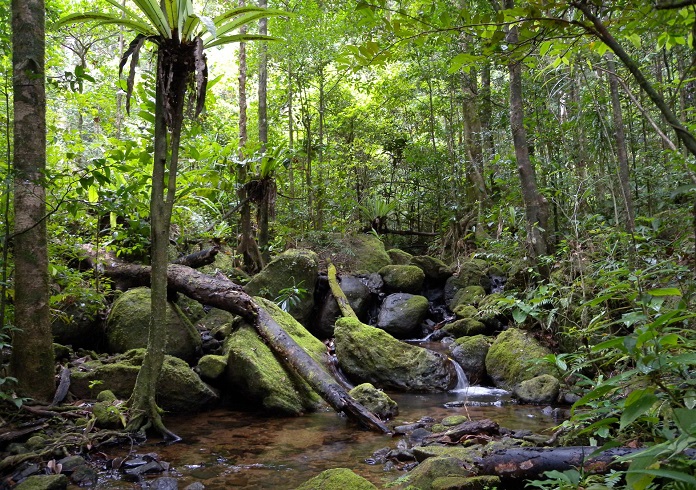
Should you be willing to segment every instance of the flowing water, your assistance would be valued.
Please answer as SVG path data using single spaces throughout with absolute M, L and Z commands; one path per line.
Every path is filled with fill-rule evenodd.
M 363 430 L 329 410 L 292 418 L 263 417 L 252 413 L 218 409 L 213 411 L 195 415 L 166 417 L 165 422 L 168 428 L 183 438 L 182 442 L 165 446 L 153 439 L 133 450 L 139 454 L 156 452 L 161 460 L 171 464 L 169 475 L 179 478 L 179 489 L 197 481 L 204 484 L 207 490 L 237 489 L 291 489 L 326 469 L 346 466 L 379 486 L 404 474 L 398 470 L 384 471 L 383 465 L 369 465 L 365 461 L 377 449 L 396 446 L 397 438 Z M 413 422 L 426 415 L 439 420 L 450 415 L 466 415 L 473 420 L 489 418 L 510 429 L 525 429 L 550 434 L 549 428 L 556 424 L 553 418 L 544 414 L 541 407 L 524 406 L 511 404 L 507 392 L 483 387 L 469 386 L 449 393 L 435 394 L 389 394 L 400 406 L 400 414 L 391 425 Z M 141 483 L 126 482 L 115 472 L 101 478 L 98 489 L 133 489 L 147 487 Z M 109 450 L 109 457 L 125 456 L 130 448 L 122 447 Z

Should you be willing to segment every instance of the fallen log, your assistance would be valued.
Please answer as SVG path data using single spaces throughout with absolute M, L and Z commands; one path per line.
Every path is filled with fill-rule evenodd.
M 240 316 L 254 326 L 259 334 L 287 367 L 304 379 L 322 398 L 337 411 L 345 413 L 367 428 L 390 434 L 390 429 L 378 418 L 355 400 L 282 329 L 264 309 L 260 308 L 240 286 L 225 278 L 209 276 L 184 265 L 173 264 L 168 267 L 168 287 L 203 304 L 224 310 Z M 150 267 L 126 263 L 111 257 L 92 266 L 99 267 L 104 276 L 122 278 L 126 273 L 140 281 L 142 285 L 149 284 Z M 94 255 L 87 258 L 94 260 Z
M 350 305 L 348 300 L 341 288 L 337 280 L 337 274 L 336 267 L 329 261 L 327 265 L 327 272 L 330 289 L 338 305 L 340 311 L 343 317 L 348 317 L 357 318 L 357 316 Z
M 627 462 L 617 462 L 616 458 L 629 456 L 642 450 L 624 447 L 608 449 L 597 454 L 593 454 L 599 449 L 591 446 L 571 446 L 567 447 L 517 448 L 498 450 L 474 462 L 479 474 L 486 475 L 496 475 L 503 479 L 518 479 L 522 480 L 538 478 L 546 471 L 565 471 L 571 469 L 581 469 L 588 473 L 602 474 L 606 473 L 611 469 L 624 469 L 628 466 Z M 684 454 L 693 459 L 696 455 L 696 451 L 688 450 Z

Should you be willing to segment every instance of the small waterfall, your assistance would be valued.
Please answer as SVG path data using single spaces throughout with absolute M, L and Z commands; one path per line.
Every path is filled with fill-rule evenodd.
M 457 376 L 457 383 L 455 387 L 449 391 L 454 392 L 459 392 L 467 390 L 469 388 L 469 384 L 468 379 L 462 367 L 454 360 L 450 359 L 455 369 Z

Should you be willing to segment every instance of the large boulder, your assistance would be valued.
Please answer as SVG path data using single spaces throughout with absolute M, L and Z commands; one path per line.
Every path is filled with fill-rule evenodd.
M 440 284 L 444 283 L 452 274 L 451 269 L 442 260 L 429 256 L 413 256 L 409 264 L 415 266 L 423 270 L 426 280 L 433 283 Z
M 416 294 L 421 291 L 425 277 L 424 272 L 418 267 L 407 265 L 389 265 L 380 269 L 379 273 L 382 277 L 386 288 L 390 291 Z
M 361 319 L 366 318 L 371 298 L 371 293 L 369 288 L 360 278 L 350 275 L 343 275 L 339 280 L 340 287 L 356 315 Z M 330 291 L 327 291 L 324 300 L 319 309 L 316 319 L 311 326 L 312 332 L 319 338 L 323 339 L 333 337 L 335 320 L 342 316 L 337 303 Z
M 409 265 L 413 256 L 413 255 L 400 249 L 391 249 L 386 251 L 391 260 L 392 264 L 397 265 Z
M 240 320 L 239 327 L 225 341 L 224 351 L 227 356 L 227 367 L 224 377 L 233 399 L 243 403 L 256 403 L 271 412 L 293 415 L 315 409 L 321 404 L 321 398 L 301 378 L 281 364 L 274 353 L 259 336 L 252 326 Z M 322 366 L 326 349 L 323 343 L 314 337 L 290 315 L 270 301 L 257 297 L 256 300 L 293 339 L 301 347 Z
M 108 316 L 106 329 L 107 349 L 110 353 L 124 353 L 130 349 L 146 348 L 149 329 L 151 305 L 149 288 L 142 287 L 129 290 L 122 294 L 114 303 Z M 166 327 L 167 339 L 165 353 L 179 358 L 191 363 L 201 350 L 201 339 L 199 334 L 192 324 L 175 303 L 169 302 L 167 306 L 167 323 Z
M 397 403 L 381 390 L 377 389 L 370 383 L 363 383 L 350 390 L 349 394 L 357 401 L 371 412 L 383 420 L 393 419 L 399 413 Z
M 407 338 L 413 334 L 424 320 L 429 308 L 428 300 L 422 296 L 403 293 L 395 293 L 388 296 L 384 301 L 379 311 L 377 323 L 377 327 L 386 331 L 397 338 Z
M 319 258 L 313 251 L 301 249 L 290 249 L 277 256 L 260 272 L 251 279 L 244 287 L 245 291 L 250 295 L 263 297 L 272 301 L 287 299 L 287 311 L 298 321 L 305 322 L 311 313 L 314 306 L 314 294 L 319 268 Z M 293 292 L 290 288 L 294 288 L 298 291 Z
M 464 337 L 457 339 L 454 343 L 449 346 L 451 358 L 460 365 L 466 374 L 471 385 L 481 384 L 486 378 L 486 372 L 485 361 L 490 345 L 486 337 L 482 335 L 477 335 L 470 337 Z
M 481 286 L 485 291 L 489 291 L 491 283 L 487 273 L 488 264 L 484 260 L 478 259 L 471 259 L 459 264 L 453 276 L 447 279 L 445 286 L 445 300 L 451 309 L 451 302 L 458 291 L 468 286 Z
M 513 391 L 516 397 L 523 403 L 540 404 L 549 404 L 557 401 L 560 389 L 560 383 L 558 379 L 548 374 L 542 374 L 542 375 L 523 381 L 515 387 Z
M 326 470 L 297 487 L 295 490 L 376 490 L 377 487 L 364 478 L 356 474 L 352 470 L 345 468 L 334 468 Z
M 336 322 L 335 337 L 336 355 L 340 366 L 347 375 L 356 381 L 369 382 L 381 388 L 391 388 L 402 391 L 425 392 L 445 392 L 457 378 L 451 363 L 444 355 L 419 347 L 400 342 L 385 331 L 362 323 L 354 318 L 341 318 Z
M 335 235 L 320 245 L 323 250 L 319 253 L 323 259 L 331 260 L 339 271 L 350 271 L 354 273 L 367 274 L 378 272 L 381 268 L 392 263 L 390 258 L 385 249 L 383 242 L 373 234 L 354 234 L 343 236 Z
M 487 372 L 497 387 L 510 390 L 521 382 L 543 374 L 553 374 L 552 368 L 548 364 L 538 361 L 545 356 L 550 354 L 550 350 L 538 343 L 531 335 L 517 328 L 511 328 L 498 335 L 488 351 L 485 362 Z
M 467 286 L 457 291 L 450 302 L 449 306 L 452 311 L 456 313 L 458 308 L 465 306 L 477 306 L 482 299 L 487 295 L 483 287 L 477 285 L 475 286 Z
M 70 301 L 61 302 L 57 307 L 58 313 L 53 316 L 51 325 L 54 342 L 64 345 L 71 345 L 74 349 L 83 348 L 92 349 L 102 344 L 104 329 L 103 320 L 100 313 L 106 309 L 106 304 L 97 292 L 87 289 L 84 296 L 93 295 L 94 299 L 86 298 L 74 298 Z
M 118 399 L 128 399 L 132 392 L 144 355 L 144 349 L 136 349 L 119 356 L 112 363 L 103 363 L 97 360 L 84 363 L 78 370 L 73 370 L 71 377 L 71 392 L 79 398 L 95 398 L 95 391 L 111 390 Z M 210 387 L 203 382 L 187 363 L 176 357 L 166 355 L 160 376 L 157 383 L 157 401 L 160 407 L 170 412 L 191 412 L 200 410 L 205 406 L 217 400 L 218 396 Z

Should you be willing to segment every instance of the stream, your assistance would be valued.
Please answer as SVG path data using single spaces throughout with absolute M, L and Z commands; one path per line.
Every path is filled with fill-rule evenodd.
M 168 474 L 151 477 L 174 476 L 179 480 L 179 489 L 198 481 L 208 490 L 239 489 L 292 489 L 326 469 L 346 466 L 379 487 L 401 476 L 404 472 L 394 469 L 386 472 L 383 465 L 370 465 L 365 462 L 375 450 L 388 446 L 394 448 L 398 438 L 363 430 L 332 411 L 324 411 L 293 418 L 265 417 L 258 414 L 224 409 L 215 410 L 195 415 L 167 416 L 165 422 L 168 428 L 183 438 L 182 442 L 167 445 L 150 438 L 146 444 L 133 448 L 136 454 L 157 453 L 160 460 L 171 464 Z M 417 394 L 389 393 L 399 406 L 400 414 L 389 426 L 415 421 L 427 415 L 438 420 L 451 415 L 466 415 L 473 420 L 489 418 L 510 429 L 525 429 L 550 435 L 550 428 L 560 423 L 542 411 L 544 407 L 515 405 L 504 390 L 473 386 L 438 394 Z M 123 480 L 123 475 L 113 470 L 101 475 L 97 489 L 133 489 L 147 487 L 140 483 Z M 126 456 L 131 447 L 109 448 L 109 457 Z

